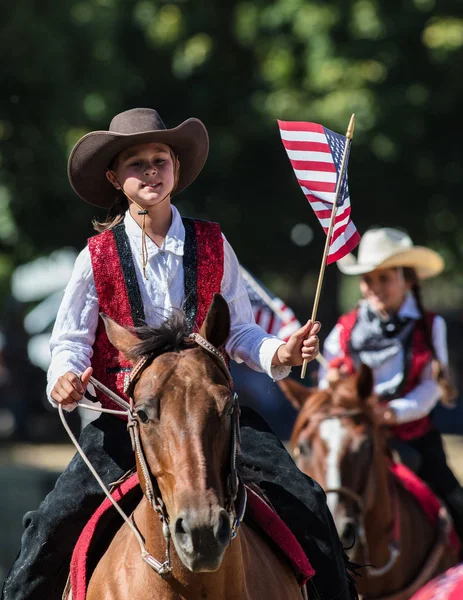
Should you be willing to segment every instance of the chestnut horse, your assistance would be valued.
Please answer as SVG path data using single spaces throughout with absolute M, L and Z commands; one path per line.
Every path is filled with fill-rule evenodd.
M 364 567 L 357 581 L 358 592 L 369 599 L 378 598 L 405 600 L 434 576 L 457 562 L 457 552 L 448 543 L 449 519 L 445 511 L 441 515 L 438 534 L 434 529 L 414 497 L 395 481 L 390 472 L 385 429 L 378 426 L 372 410 L 373 394 L 373 378 L 370 368 L 362 366 L 358 374 L 339 381 L 331 390 L 309 389 L 291 378 L 279 382 L 281 388 L 293 405 L 300 410 L 291 438 L 293 455 L 299 468 L 317 481 L 327 491 L 327 501 L 344 547 L 348 549 L 349 558 Z
M 105 325 L 111 343 L 133 363 L 138 374 L 134 379 L 132 395 L 143 455 L 150 474 L 146 473 L 137 454 L 137 470 L 145 495 L 131 516 L 132 521 L 140 533 L 151 556 L 162 562 L 166 553 L 165 531 L 147 496 L 148 480 L 161 497 L 160 506 L 173 543 L 170 574 L 162 577 L 141 559 L 137 538 L 127 524 L 122 525 L 94 570 L 88 585 L 87 600 L 176 600 L 181 598 L 189 600 L 255 600 L 259 598 L 270 600 L 300 600 L 302 593 L 291 567 L 261 535 L 243 523 L 232 540 L 234 506 L 230 499 L 230 476 L 235 468 L 236 422 L 234 415 L 238 409 L 231 389 L 228 368 L 215 349 L 222 347 L 229 335 L 230 319 L 228 306 L 220 295 L 216 295 L 200 332 L 203 346 L 189 338 L 183 315 L 170 319 L 162 328 L 139 331 L 143 341 L 105 316 Z M 140 357 L 150 356 L 140 369 Z

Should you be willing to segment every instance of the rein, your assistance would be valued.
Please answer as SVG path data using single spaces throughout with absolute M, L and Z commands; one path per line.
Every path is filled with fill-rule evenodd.
M 366 562 L 366 568 L 370 577 L 379 577 L 388 573 L 396 563 L 400 555 L 399 543 L 400 537 L 400 523 L 399 518 L 397 493 L 395 493 L 394 502 L 393 541 L 388 545 L 389 553 L 389 559 L 384 566 L 377 568 L 371 565 L 369 557 L 369 547 L 364 524 L 365 516 L 364 503 L 360 496 L 348 488 L 341 486 L 337 488 L 330 488 L 325 490 L 326 494 L 330 493 L 334 493 L 345 496 L 354 501 L 359 509 L 359 516 L 356 522 L 356 530 L 358 538 L 364 551 L 364 558 Z
M 77 403 L 80 407 L 89 410 L 127 417 L 128 421 L 127 427 L 130 434 L 133 449 L 143 477 L 144 483 L 142 489 L 147 500 L 159 517 L 166 545 L 165 559 L 162 563 L 155 559 L 146 549 L 143 538 L 133 522 L 116 502 L 85 454 L 65 420 L 62 404 L 57 405 L 61 421 L 76 449 L 107 497 L 134 534 L 139 544 L 142 558 L 156 573 L 162 577 L 168 576 L 172 570 L 170 555 L 170 547 L 171 535 L 169 524 L 169 517 L 159 488 L 155 479 L 151 475 L 144 454 L 140 438 L 139 423 L 134 407 L 133 392 L 135 385 L 142 373 L 153 360 L 153 356 L 143 355 L 134 366 L 124 391 L 130 398 L 130 404 L 93 377 L 89 378 L 94 387 L 103 393 L 121 408 L 121 410 L 106 409 Z M 247 496 L 246 489 L 237 470 L 237 455 L 240 437 L 239 420 L 240 413 L 237 394 L 235 392 L 233 404 L 230 415 L 232 421 L 231 460 L 230 472 L 227 481 L 227 511 L 232 522 L 230 540 L 235 538 L 244 516 L 247 502 Z M 193 333 L 188 337 L 219 361 L 219 365 L 231 385 L 232 379 L 228 366 L 223 356 L 218 349 L 197 333 Z M 238 509 L 234 506 L 241 490 Z

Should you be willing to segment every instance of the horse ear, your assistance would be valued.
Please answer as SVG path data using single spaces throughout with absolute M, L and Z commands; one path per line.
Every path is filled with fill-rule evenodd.
M 363 400 L 367 400 L 371 396 L 373 392 L 374 382 L 372 369 L 368 366 L 362 363 L 358 371 L 357 378 L 357 389 L 358 397 Z
M 313 394 L 316 389 L 307 387 L 295 380 L 290 378 L 287 378 L 277 381 L 277 384 L 287 398 L 296 410 L 300 410 Z
M 199 333 L 203 337 L 217 348 L 223 347 L 230 334 L 230 311 L 227 303 L 221 294 L 215 293 L 207 314 Z
M 132 333 L 117 323 L 104 313 L 100 313 L 100 316 L 103 320 L 108 338 L 113 346 L 128 358 L 128 354 L 135 344 L 139 343 L 140 340 Z

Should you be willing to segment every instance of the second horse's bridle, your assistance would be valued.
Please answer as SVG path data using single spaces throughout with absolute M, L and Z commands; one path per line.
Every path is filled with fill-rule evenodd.
M 369 558 L 370 552 L 364 524 L 365 518 L 365 508 L 364 503 L 360 495 L 344 486 L 340 486 L 335 488 L 329 488 L 325 490 L 325 494 L 333 493 L 346 497 L 354 503 L 358 510 L 358 516 L 355 520 L 355 528 L 357 536 L 363 549 L 365 563 L 369 576 L 378 577 L 384 575 L 389 572 L 397 561 L 400 555 L 399 539 L 400 535 L 398 528 L 399 518 L 397 493 L 393 497 L 394 520 L 392 529 L 394 538 L 389 545 L 389 559 L 385 565 L 377 568 L 371 565 Z M 317 425 L 326 420 L 333 419 L 351 418 L 363 414 L 362 409 L 352 409 L 325 415 L 318 420 Z

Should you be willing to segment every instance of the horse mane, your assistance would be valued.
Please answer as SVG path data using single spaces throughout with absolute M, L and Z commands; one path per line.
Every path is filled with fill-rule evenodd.
M 183 311 L 176 309 L 162 324 L 156 327 L 145 325 L 134 328 L 131 331 L 140 339 L 127 353 L 127 357 L 134 362 L 142 356 L 149 356 L 154 358 L 168 352 L 178 352 L 191 347 L 195 344 L 189 337 L 191 330 Z
M 327 414 L 331 411 L 348 411 L 357 409 L 361 409 L 365 418 L 371 423 L 375 423 L 371 407 L 366 399 L 359 398 L 356 384 L 357 382 L 357 375 L 353 375 L 341 380 L 333 388 L 320 389 L 313 393 L 304 405 L 296 419 L 291 438 L 291 445 L 295 447 L 301 433 L 307 426 L 312 416 L 323 411 Z

